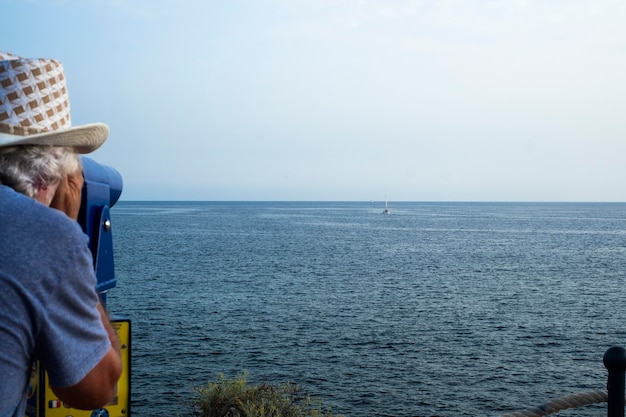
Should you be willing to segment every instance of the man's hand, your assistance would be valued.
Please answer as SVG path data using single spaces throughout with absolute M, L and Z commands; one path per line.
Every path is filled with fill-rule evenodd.
M 61 180 L 50 206 L 63 212 L 69 217 L 77 221 L 81 203 L 81 192 L 84 181 L 82 169 L 74 173 L 69 175 Z

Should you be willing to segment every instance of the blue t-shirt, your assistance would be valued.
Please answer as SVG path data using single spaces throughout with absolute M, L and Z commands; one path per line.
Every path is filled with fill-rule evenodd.
M 92 256 L 88 248 L 88 239 L 78 224 L 59 211 L 48 207 L 5 186 L 0 185 L 0 417 L 24 417 L 32 365 L 35 360 L 41 360 L 47 371 L 52 386 L 69 387 L 81 381 L 107 353 L 111 344 L 96 307 L 98 302 Z

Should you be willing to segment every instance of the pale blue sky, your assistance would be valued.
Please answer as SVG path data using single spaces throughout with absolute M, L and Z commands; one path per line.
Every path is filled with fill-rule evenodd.
M 74 123 L 105 122 L 111 127 L 111 137 L 92 158 L 118 169 L 125 180 L 123 200 L 383 200 L 386 188 L 390 201 L 626 201 L 626 1 L 617 0 L 231 0 L 0 0 L 2 20 L 0 49 L 27 57 L 53 57 L 65 63 Z

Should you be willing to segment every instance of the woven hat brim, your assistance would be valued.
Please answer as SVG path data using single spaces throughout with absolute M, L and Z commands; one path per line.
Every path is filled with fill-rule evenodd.
M 99 148 L 106 140 L 109 133 L 109 129 L 107 125 L 100 123 L 93 123 L 69 128 L 34 134 L 24 136 L 18 135 L 14 135 L 0 132 L 0 147 L 19 145 L 40 145 L 63 146 L 72 147 L 78 153 L 83 154 L 87 154 L 92 152 Z

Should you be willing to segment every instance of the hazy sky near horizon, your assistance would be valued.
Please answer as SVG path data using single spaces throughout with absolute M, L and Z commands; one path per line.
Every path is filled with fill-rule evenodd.
M 48 57 L 62 60 L 67 76 L 74 125 L 103 121 L 111 127 L 109 141 L 91 156 L 99 162 L 115 167 L 124 177 L 124 200 L 384 200 L 386 192 L 391 201 L 626 201 L 626 1 L 620 0 L 229 0 L 0 0 L 3 23 L 0 49 L 26 57 Z

